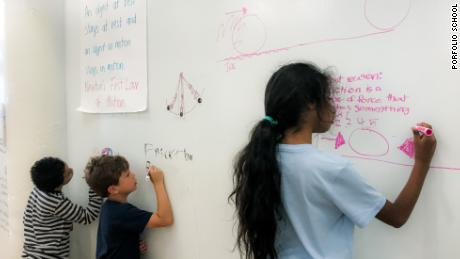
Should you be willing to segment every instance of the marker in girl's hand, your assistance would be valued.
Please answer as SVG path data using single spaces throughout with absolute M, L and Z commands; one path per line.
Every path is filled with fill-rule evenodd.
M 413 128 L 418 132 L 427 136 L 431 136 L 433 134 L 433 130 L 430 128 L 429 128 L 422 126 L 417 125 L 417 126 Z

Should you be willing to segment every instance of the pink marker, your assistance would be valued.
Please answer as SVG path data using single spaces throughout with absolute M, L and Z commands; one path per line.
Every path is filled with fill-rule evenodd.
M 430 128 L 425 127 L 421 126 L 416 126 L 414 129 L 419 132 L 427 136 L 431 136 L 433 134 L 433 130 Z

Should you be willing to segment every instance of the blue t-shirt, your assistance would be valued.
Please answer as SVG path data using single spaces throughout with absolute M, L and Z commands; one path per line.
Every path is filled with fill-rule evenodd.
M 128 203 L 122 203 L 110 200 L 106 200 L 101 208 L 100 219 L 98 228 L 96 258 L 99 259 L 131 259 L 140 258 L 139 241 L 140 243 L 140 235 L 146 226 L 152 214 L 152 212 L 141 210 L 134 206 Z
M 278 224 L 276 239 L 276 248 L 280 259 L 352 259 L 353 236 L 354 226 L 365 227 L 385 205 L 386 199 L 366 182 L 356 171 L 348 160 L 339 156 L 323 152 L 308 144 L 294 145 L 280 144 L 278 150 L 278 157 L 281 173 L 282 219 Z

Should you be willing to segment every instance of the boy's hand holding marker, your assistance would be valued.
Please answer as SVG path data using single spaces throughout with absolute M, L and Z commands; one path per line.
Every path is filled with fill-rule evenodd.
M 154 184 L 163 182 L 164 176 L 164 175 L 163 171 L 159 168 L 152 165 L 151 165 L 150 161 L 147 161 L 146 170 L 147 168 L 147 174 L 145 178 L 146 181 L 150 181 Z
M 147 176 L 149 179 L 153 184 L 162 183 L 164 179 L 164 175 L 163 171 L 159 168 L 154 166 L 150 166 L 148 170 L 148 176 Z

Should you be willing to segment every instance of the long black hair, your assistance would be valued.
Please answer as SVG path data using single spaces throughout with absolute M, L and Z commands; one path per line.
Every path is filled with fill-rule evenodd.
M 270 117 L 263 119 L 256 124 L 251 133 L 249 143 L 240 151 L 235 160 L 233 180 L 234 188 L 228 199 L 234 200 L 238 220 L 237 245 L 242 255 L 247 259 L 257 259 L 278 258 L 275 246 L 275 239 L 277 227 L 277 223 L 280 218 L 281 194 L 280 190 L 281 174 L 277 159 L 277 146 L 287 130 L 300 131 L 303 124 L 305 114 L 311 107 L 315 108 L 319 115 L 326 108 L 330 108 L 331 86 L 331 77 L 312 64 L 302 63 L 294 63 L 283 66 L 272 75 L 267 84 L 265 94 L 265 114 Z

